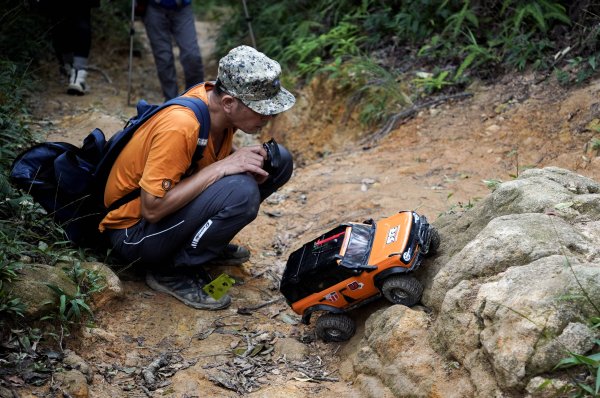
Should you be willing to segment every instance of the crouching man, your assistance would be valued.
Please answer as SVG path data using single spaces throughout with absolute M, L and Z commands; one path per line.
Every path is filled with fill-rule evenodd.
M 115 252 L 129 262 L 142 264 L 147 267 L 146 282 L 152 289 L 167 293 L 194 308 L 213 310 L 225 308 L 232 302 L 228 294 L 216 301 L 201 289 L 208 282 L 202 278 L 202 264 L 218 261 L 222 264 L 242 263 L 249 258 L 248 249 L 229 243 L 241 229 L 255 219 L 261 202 L 289 180 L 293 167 L 291 155 L 283 146 L 279 146 L 280 157 L 279 166 L 266 172 L 264 164 L 268 154 L 262 144 L 234 149 L 233 136 L 237 129 L 249 134 L 257 134 L 276 115 L 292 107 L 295 102 L 294 96 L 280 85 L 280 64 L 248 46 L 241 46 L 233 49 L 219 61 L 217 82 L 200 84 L 184 95 L 199 98 L 208 105 L 210 116 L 209 138 L 201 159 L 196 164 L 191 165 L 199 134 L 199 123 L 191 109 L 176 105 L 163 109 L 140 127 L 115 162 L 106 185 L 104 200 L 107 205 L 141 187 L 140 197 L 110 212 L 101 222 L 100 230 L 107 234 Z

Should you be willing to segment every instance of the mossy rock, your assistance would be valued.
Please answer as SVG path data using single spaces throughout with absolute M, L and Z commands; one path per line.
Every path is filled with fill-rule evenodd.
M 58 294 L 47 285 L 55 286 L 69 295 L 75 295 L 77 291 L 77 286 L 65 270 L 71 267 L 65 264 L 60 264 L 56 266 L 51 266 L 43 264 L 28 264 L 18 271 L 18 278 L 6 284 L 7 291 L 13 296 L 18 298 L 25 304 L 26 308 L 24 315 L 27 319 L 37 319 L 56 311 L 58 304 Z M 93 262 L 91 263 L 82 263 L 82 267 L 96 272 L 102 277 L 105 288 L 91 296 L 94 303 L 89 303 L 93 309 L 97 310 L 116 298 L 121 297 L 123 291 L 119 278 L 107 267 L 101 263 Z
M 23 267 L 18 273 L 18 278 L 6 284 L 7 291 L 11 293 L 12 296 L 17 297 L 25 304 L 26 308 L 24 315 L 26 318 L 35 319 L 53 312 L 58 304 L 58 299 L 56 293 L 47 285 L 53 285 L 61 289 L 66 293 L 70 295 L 76 294 L 77 288 L 75 284 L 67 274 L 60 267 L 56 267 L 43 264 L 30 264 Z

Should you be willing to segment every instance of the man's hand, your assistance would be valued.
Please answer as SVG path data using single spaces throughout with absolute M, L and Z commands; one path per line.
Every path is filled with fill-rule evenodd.
M 238 149 L 230 155 L 214 164 L 223 173 L 222 177 L 230 175 L 243 173 L 247 172 L 252 174 L 259 184 L 265 181 L 270 175 L 263 169 L 263 165 L 266 158 L 267 154 L 262 145 L 255 145 L 253 146 L 243 147 Z
M 269 175 L 262 167 L 267 154 L 261 144 L 247 147 L 240 148 L 224 159 L 211 164 L 181 181 L 162 197 L 157 197 L 142 189 L 141 196 L 141 207 L 142 217 L 151 223 L 157 222 L 167 215 L 171 214 L 184 206 L 213 183 L 228 175 L 247 173 L 252 174 L 259 185 L 268 179 Z

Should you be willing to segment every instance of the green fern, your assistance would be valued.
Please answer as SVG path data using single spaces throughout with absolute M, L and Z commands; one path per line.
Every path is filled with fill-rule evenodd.
M 58 306 L 55 315 L 56 319 L 65 327 L 72 323 L 79 323 L 85 320 L 85 316 L 93 317 L 93 313 L 87 302 L 86 304 L 87 295 L 81 292 L 78 286 L 76 293 L 72 295 L 69 294 L 59 287 L 55 285 L 47 284 L 47 285 L 58 297 Z M 52 318 L 54 316 L 50 316 L 48 319 Z
M 466 34 L 470 43 L 463 49 L 468 53 L 465 57 L 455 73 L 453 80 L 458 81 L 469 67 L 475 67 L 487 62 L 495 62 L 499 61 L 499 58 L 492 48 L 488 47 L 484 47 L 478 44 L 477 40 L 472 31 L 468 30 Z
M 349 93 L 348 108 L 347 113 L 352 112 L 356 107 L 360 108 L 359 119 L 362 123 L 372 126 L 384 120 L 391 114 L 396 112 L 410 101 L 405 89 L 398 80 L 396 75 L 385 68 L 377 64 L 369 57 L 360 56 L 351 58 L 342 64 L 339 58 L 336 70 L 328 69 L 330 76 L 338 81 L 340 89 Z
M 512 26 L 513 32 L 518 32 L 525 28 L 528 21 L 531 20 L 535 24 L 528 29 L 534 28 L 545 33 L 548 29 L 548 22 L 553 21 L 558 21 L 567 24 L 572 23 L 566 13 L 565 7 L 558 3 L 544 0 L 531 1 L 526 3 L 518 1 L 506 0 L 503 6 L 503 11 L 513 15 L 507 16 L 509 21 L 512 20 Z M 516 7 L 514 9 L 511 7 L 514 3 Z
M 447 18 L 446 22 L 446 26 L 442 32 L 443 34 L 449 32 L 452 39 L 456 39 L 462 31 L 463 32 L 466 28 L 472 27 L 477 28 L 479 27 L 479 20 L 477 16 L 471 8 L 469 0 L 465 0 L 463 6 L 459 12 L 453 14 Z M 470 26 L 466 26 L 467 21 Z
M 418 74 L 417 78 L 413 79 L 413 83 L 417 86 L 417 88 L 423 89 L 426 93 L 430 94 L 443 89 L 448 86 L 453 85 L 453 83 L 447 80 L 449 73 L 448 71 L 441 71 L 438 75 L 426 74 Z

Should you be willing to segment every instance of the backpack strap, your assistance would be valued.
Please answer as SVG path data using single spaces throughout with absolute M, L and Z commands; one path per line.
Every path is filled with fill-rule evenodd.
M 197 142 L 197 146 L 192 159 L 192 165 L 202 158 L 204 149 L 207 145 L 210 128 L 210 116 L 207 105 L 201 100 L 190 97 L 177 97 L 167 102 L 187 107 L 193 111 L 200 125 L 200 130 Z
M 133 135 L 134 131 L 145 122 L 153 116 L 160 110 L 172 105 L 178 105 L 186 107 L 193 111 L 200 125 L 200 129 L 196 149 L 192 158 L 191 164 L 193 164 L 202 158 L 203 152 L 208 142 L 208 137 L 210 129 L 210 115 L 206 103 L 198 98 L 186 97 L 176 97 L 166 102 L 144 115 L 132 130 L 125 142 L 121 147 L 118 152 L 120 152 Z M 140 196 L 141 189 L 137 188 L 115 201 L 107 208 L 108 212 L 116 209 Z M 116 155 L 112 162 L 116 161 Z
M 111 204 L 107 209 L 107 213 L 118 208 L 127 203 L 135 199 L 140 196 L 141 192 L 141 188 L 136 188 L 136 189 L 128 193 L 124 196 L 118 199 Z

